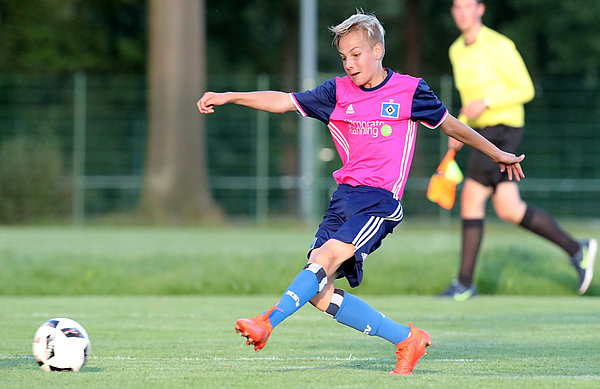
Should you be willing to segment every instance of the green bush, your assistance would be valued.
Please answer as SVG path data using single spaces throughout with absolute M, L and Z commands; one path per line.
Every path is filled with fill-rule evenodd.
M 62 156 L 58 141 L 52 137 L 28 136 L 18 136 L 5 140 L 0 147 L 0 223 L 7 223 L 11 224 L 50 218 L 57 216 L 63 208 L 61 204 Z

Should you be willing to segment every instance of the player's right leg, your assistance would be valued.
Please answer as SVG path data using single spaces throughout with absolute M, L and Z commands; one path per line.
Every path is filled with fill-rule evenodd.
M 239 319 L 236 323 L 236 331 L 246 337 L 248 345 L 253 345 L 256 351 L 261 350 L 265 345 L 274 327 L 298 310 L 318 293 L 322 291 L 328 283 L 328 279 L 334 274 L 343 261 L 353 254 L 354 250 L 353 245 L 332 239 L 326 242 L 321 248 L 313 250 L 310 261 L 306 266 L 297 276 L 283 294 L 279 302 L 269 310 L 250 319 Z
M 315 264 L 308 264 L 296 277 L 286 290 L 277 304 L 264 313 L 258 315 L 250 319 L 241 319 L 237 320 L 235 329 L 237 333 L 241 333 L 247 340 L 247 344 L 254 346 L 255 351 L 260 351 L 265 345 L 274 327 L 286 318 L 295 312 L 307 302 L 324 287 L 327 282 L 327 276 L 325 271 L 322 266 Z
M 269 316 L 277 307 L 272 307 L 266 312 L 249 319 L 241 319 L 237 320 L 235 328 L 237 333 L 241 333 L 241 335 L 247 339 L 247 345 L 253 345 L 256 352 L 260 351 L 265 345 L 273 329 L 273 327 L 269 319 Z

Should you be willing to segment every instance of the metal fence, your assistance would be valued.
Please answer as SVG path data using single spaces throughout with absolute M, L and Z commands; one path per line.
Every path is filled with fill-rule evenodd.
M 147 87 L 144 75 L 38 75 L 4 74 L 0 76 L 0 155 L 2 165 L 10 164 L 12 159 L 2 152 L 12 140 L 23 137 L 39 137 L 56 139 L 61 157 L 60 196 L 51 198 L 63 215 L 80 224 L 87 218 L 133 210 L 137 205 L 143 176 L 147 127 L 146 103 Z M 572 79 L 537 79 L 536 84 L 537 97 L 526 106 L 527 124 L 521 150 L 527 155 L 524 165 L 527 178 L 521 184 L 524 199 L 547 210 L 555 216 L 597 218 L 600 210 L 600 80 Z M 271 115 L 236 106 L 226 106 L 207 118 L 207 156 L 212 194 L 229 216 L 265 222 L 272 217 L 298 215 L 299 199 L 297 114 Z M 427 182 L 444 151 L 446 141 L 440 133 L 420 126 L 412 169 L 403 200 L 406 214 L 432 217 L 449 214 L 425 199 Z M 315 127 L 315 179 L 312 185 L 318 214 L 326 207 L 331 191 L 336 187 L 330 173 L 340 166 L 326 127 L 319 122 Z M 213 90 L 255 90 L 269 85 L 274 89 L 281 89 L 281 80 L 265 77 L 224 77 L 210 77 L 209 88 Z M 449 76 L 426 80 L 453 112 L 457 112 L 458 98 Z M 28 173 L 16 168 L 0 174 L 0 185 L 7 186 L 12 174 L 19 174 L 22 182 Z M 458 153 L 458 163 L 464 166 L 467 151 Z

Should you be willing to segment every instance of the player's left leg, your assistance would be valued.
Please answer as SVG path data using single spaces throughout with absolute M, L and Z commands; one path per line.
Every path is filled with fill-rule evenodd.
M 335 273 L 333 273 L 324 289 L 311 299 L 311 303 L 319 309 L 335 319 L 340 323 L 372 336 L 377 336 L 387 340 L 397 346 L 397 356 L 398 362 L 394 370 L 389 374 L 410 374 L 420 357 L 426 353 L 426 348 L 430 343 L 430 336 L 425 331 L 397 323 L 376 310 L 363 300 L 340 289 L 335 289 L 333 283 L 339 274 L 343 274 L 348 280 L 351 286 L 358 286 L 362 277 L 362 262 L 379 246 L 386 235 L 391 232 L 401 219 L 401 210 L 394 208 L 394 217 L 385 218 L 356 215 L 349 219 L 338 231 L 336 235 L 341 240 L 356 242 L 355 250 Z
M 397 346 L 397 365 L 389 374 L 396 375 L 404 375 L 411 374 L 416 364 L 421 357 L 426 354 L 426 347 L 431 346 L 430 335 L 425 331 L 413 327 L 411 322 L 409 327 L 399 324 L 378 311 L 363 300 L 341 289 L 335 289 L 331 281 L 323 291 L 317 294 L 311 301 L 313 305 L 340 323 L 355 329 L 365 334 L 382 338 Z
M 317 308 L 336 320 L 340 323 L 348 326 L 368 335 L 381 337 L 394 344 L 398 344 L 409 336 L 410 332 L 409 327 L 397 323 L 376 310 L 363 300 L 341 289 L 334 288 L 333 282 L 329 282 L 325 289 L 313 297 L 310 302 Z

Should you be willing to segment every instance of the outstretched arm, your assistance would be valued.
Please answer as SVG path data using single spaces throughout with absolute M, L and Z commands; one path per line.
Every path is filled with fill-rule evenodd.
M 449 114 L 440 127 L 445 134 L 459 141 L 475 148 L 488 155 L 494 161 L 499 164 L 501 171 L 508 171 L 509 180 L 512 180 L 513 175 L 518 182 L 524 175 L 520 163 L 525 157 L 523 154 L 518 157 L 513 154 L 502 151 L 478 133 Z
M 218 106 L 231 103 L 241 105 L 260 110 L 275 113 L 282 113 L 296 110 L 296 109 L 291 97 L 286 93 L 277 91 L 258 91 L 256 92 L 227 92 L 221 93 L 209 92 L 205 92 L 201 99 L 197 102 L 197 106 L 200 112 L 206 114 L 214 112 L 214 106 Z

